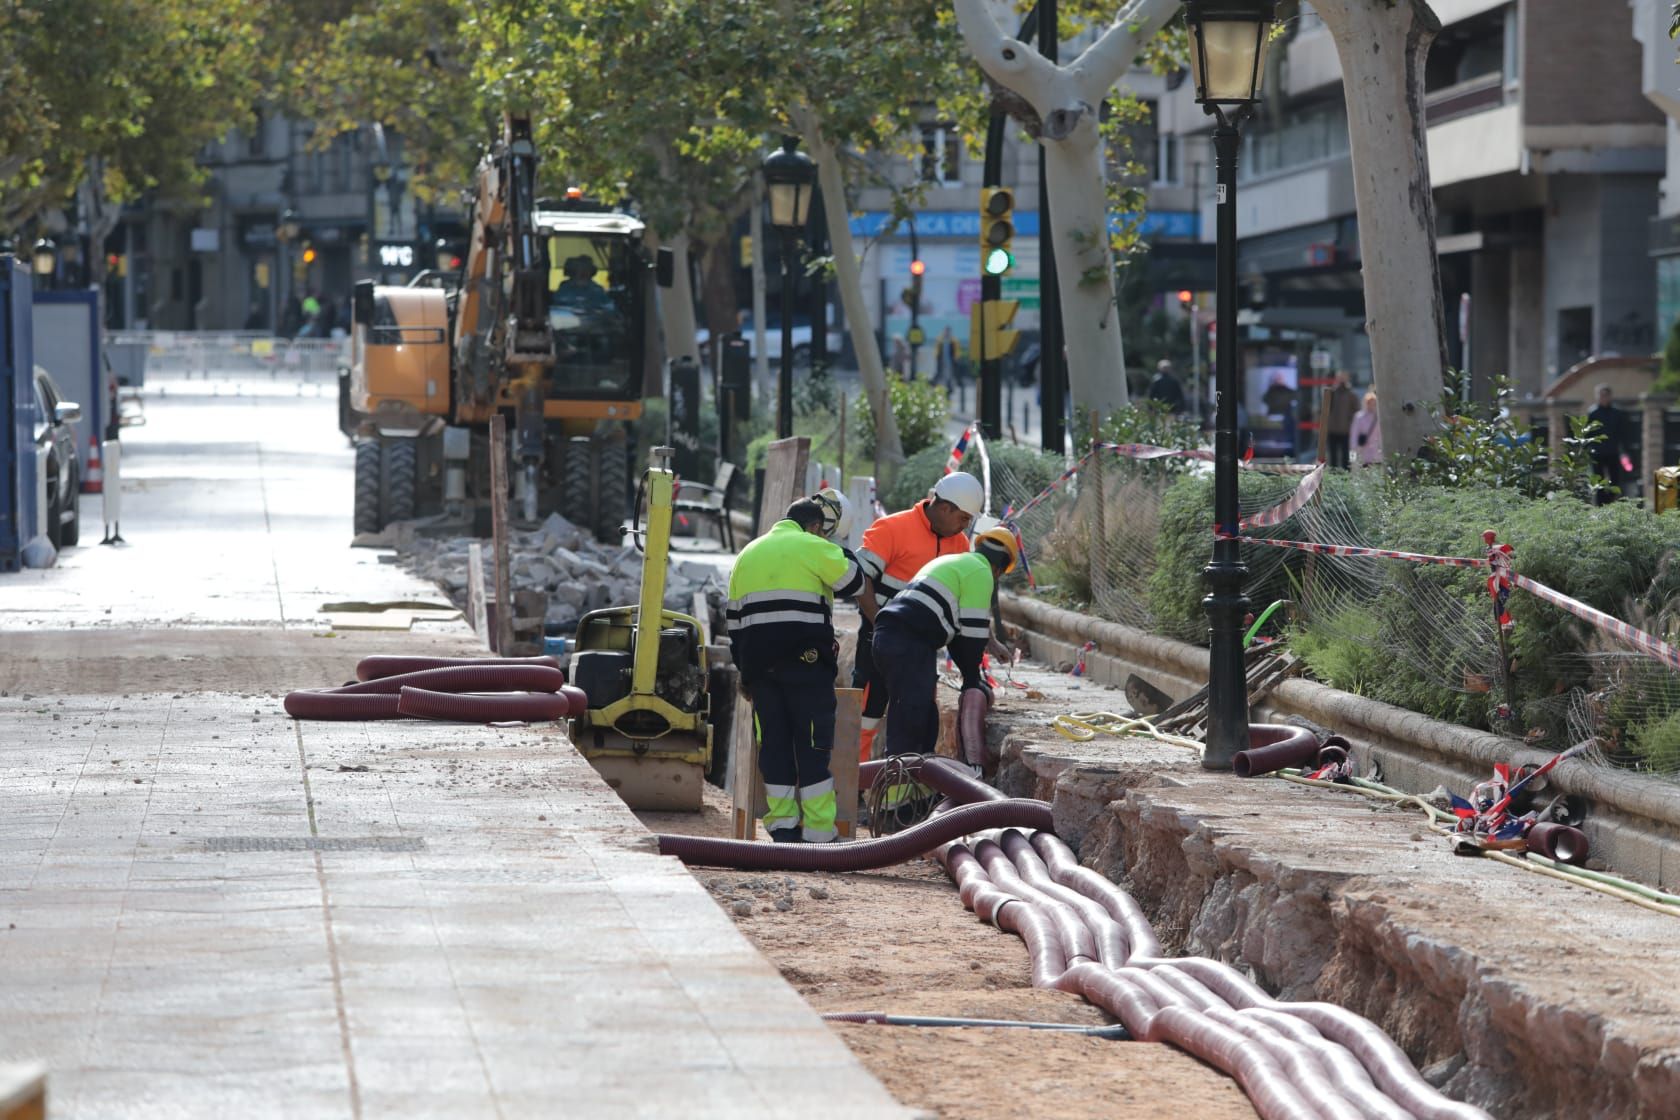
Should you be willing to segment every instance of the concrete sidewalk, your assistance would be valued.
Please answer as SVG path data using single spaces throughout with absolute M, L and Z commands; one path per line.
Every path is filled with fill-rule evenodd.
M 833 1110 L 873 1117 L 907 1116 L 676 861 L 655 855 L 647 833 L 554 727 L 503 729 L 440 724 L 297 724 L 282 713 L 279 696 L 292 687 L 339 684 L 366 652 L 473 652 L 460 624 L 427 625 L 410 634 L 332 635 L 316 615 L 324 600 L 430 598 L 435 592 L 349 545 L 350 462 L 328 398 L 150 400 L 147 426 L 126 434 L 124 549 L 69 549 L 61 568 L 0 579 L 0 1061 L 45 1061 L 52 1117 L 694 1116 L 765 1117 Z

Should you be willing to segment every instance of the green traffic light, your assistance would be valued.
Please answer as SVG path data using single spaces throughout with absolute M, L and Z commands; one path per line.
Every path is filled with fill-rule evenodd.
M 1014 261 L 1012 254 L 1004 248 L 998 247 L 987 250 L 984 256 L 983 268 L 985 273 L 992 276 L 1000 276 L 1013 267 Z

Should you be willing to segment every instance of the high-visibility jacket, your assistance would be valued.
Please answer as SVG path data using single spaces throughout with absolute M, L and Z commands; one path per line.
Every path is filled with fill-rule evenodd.
M 832 602 L 834 595 L 855 595 L 862 586 L 862 573 L 854 558 L 833 542 L 805 531 L 793 520 L 782 520 L 742 550 L 731 572 L 726 613 L 734 660 L 744 684 L 749 686 L 775 667 L 793 662 L 824 665 L 832 672 L 835 668 Z
M 901 593 L 877 613 L 876 628 L 895 627 L 914 635 L 935 648 L 948 646 L 953 660 L 962 672 L 965 687 L 980 683 L 980 664 L 990 637 L 990 614 L 995 581 L 990 560 L 982 554 L 972 552 L 961 555 L 940 557 L 928 563 Z
M 877 600 L 884 602 L 903 590 L 924 566 L 937 557 L 969 552 L 969 539 L 962 532 L 941 538 L 933 532 L 927 509 L 931 499 L 925 499 L 909 509 L 877 519 L 864 533 L 857 554 L 858 563 L 873 584 Z

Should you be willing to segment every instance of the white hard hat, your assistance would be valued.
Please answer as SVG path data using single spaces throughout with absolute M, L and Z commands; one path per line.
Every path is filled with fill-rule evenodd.
M 984 490 L 979 480 L 966 472 L 953 472 L 940 479 L 933 488 L 933 496 L 949 502 L 973 517 L 980 516 L 984 507 Z
M 824 509 L 824 536 L 833 541 L 840 541 L 849 537 L 852 524 L 852 510 L 849 502 L 841 492 L 832 487 L 826 487 L 813 497 Z

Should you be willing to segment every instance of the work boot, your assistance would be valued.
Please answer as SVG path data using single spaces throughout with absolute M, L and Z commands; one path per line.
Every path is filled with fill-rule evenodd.
M 778 843 L 805 843 L 798 825 L 794 827 L 768 830 L 772 841 Z

